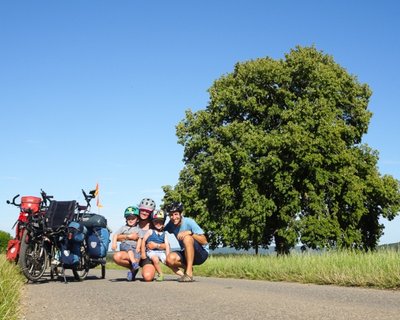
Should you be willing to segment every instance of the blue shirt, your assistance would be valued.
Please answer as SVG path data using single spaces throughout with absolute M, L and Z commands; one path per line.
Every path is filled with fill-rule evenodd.
M 194 234 L 204 235 L 204 232 L 200 226 L 191 218 L 186 217 L 182 217 L 181 219 L 181 223 L 177 226 L 175 226 L 170 220 L 166 225 L 164 230 L 174 234 L 176 238 L 178 234 L 183 231 L 190 231 Z M 202 245 L 205 250 L 209 251 L 208 244 L 208 243 L 204 245 Z M 183 246 L 181 242 L 181 241 L 179 241 L 181 246 L 182 248 Z

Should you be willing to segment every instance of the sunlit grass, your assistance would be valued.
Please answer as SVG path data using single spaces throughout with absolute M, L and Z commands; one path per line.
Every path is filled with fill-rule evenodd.
M 307 283 L 349 286 L 369 287 L 391 289 L 400 289 L 400 253 L 390 249 L 373 252 L 335 251 L 320 253 L 293 253 L 287 256 L 238 254 L 228 255 L 211 255 L 203 265 L 195 267 L 194 272 L 196 276 L 202 276 L 245 279 Z M 113 269 L 125 269 L 118 266 L 109 259 L 106 268 Z M 163 266 L 163 270 L 167 273 L 172 273 L 167 267 Z
M 331 284 L 345 286 L 352 286 L 400 289 L 400 253 L 390 250 L 386 250 L 371 253 L 353 252 L 327 252 L 319 254 L 308 254 L 294 253 L 289 256 L 276 256 L 272 255 L 260 256 L 241 255 L 211 256 L 202 266 L 196 266 L 195 274 L 206 276 L 277 281 L 323 284 Z
M 7 261 L 4 254 L 0 254 L 0 319 L 18 319 L 21 310 L 19 309 L 20 303 L 20 298 L 23 285 L 24 279 L 20 272 L 18 267 L 14 264 Z

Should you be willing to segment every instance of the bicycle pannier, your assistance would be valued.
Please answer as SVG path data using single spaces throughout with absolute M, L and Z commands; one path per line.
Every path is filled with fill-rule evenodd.
M 8 241 L 8 242 L 6 254 L 6 259 L 13 262 L 14 261 L 16 261 L 18 257 L 20 249 L 20 240 L 14 239 L 12 239 Z
M 88 231 L 88 253 L 91 258 L 101 258 L 106 257 L 110 240 L 110 233 L 108 229 L 109 228 L 89 228 Z

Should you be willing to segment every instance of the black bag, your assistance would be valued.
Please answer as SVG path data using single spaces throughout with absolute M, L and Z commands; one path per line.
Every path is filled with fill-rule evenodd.
M 106 228 L 107 226 L 107 220 L 104 216 L 97 214 L 86 213 L 82 215 L 80 220 L 81 224 L 85 226 L 87 228 L 97 228 L 101 227 L 102 228 Z

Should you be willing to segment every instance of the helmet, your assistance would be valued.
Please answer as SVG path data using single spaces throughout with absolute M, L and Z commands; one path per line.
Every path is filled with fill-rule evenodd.
M 153 214 L 152 215 L 152 220 L 165 220 L 166 215 L 165 214 L 163 210 L 155 210 Z
M 180 202 L 173 202 L 167 206 L 167 210 L 169 213 L 174 212 L 178 212 L 182 213 L 183 209 L 183 204 Z
M 154 211 L 156 207 L 155 201 L 149 198 L 143 198 L 139 205 L 139 210 L 143 209 L 146 210 L 150 211 Z
M 130 216 L 139 216 L 139 211 L 138 207 L 134 206 L 130 206 L 127 208 L 126 209 L 124 213 L 124 217 L 126 218 Z

